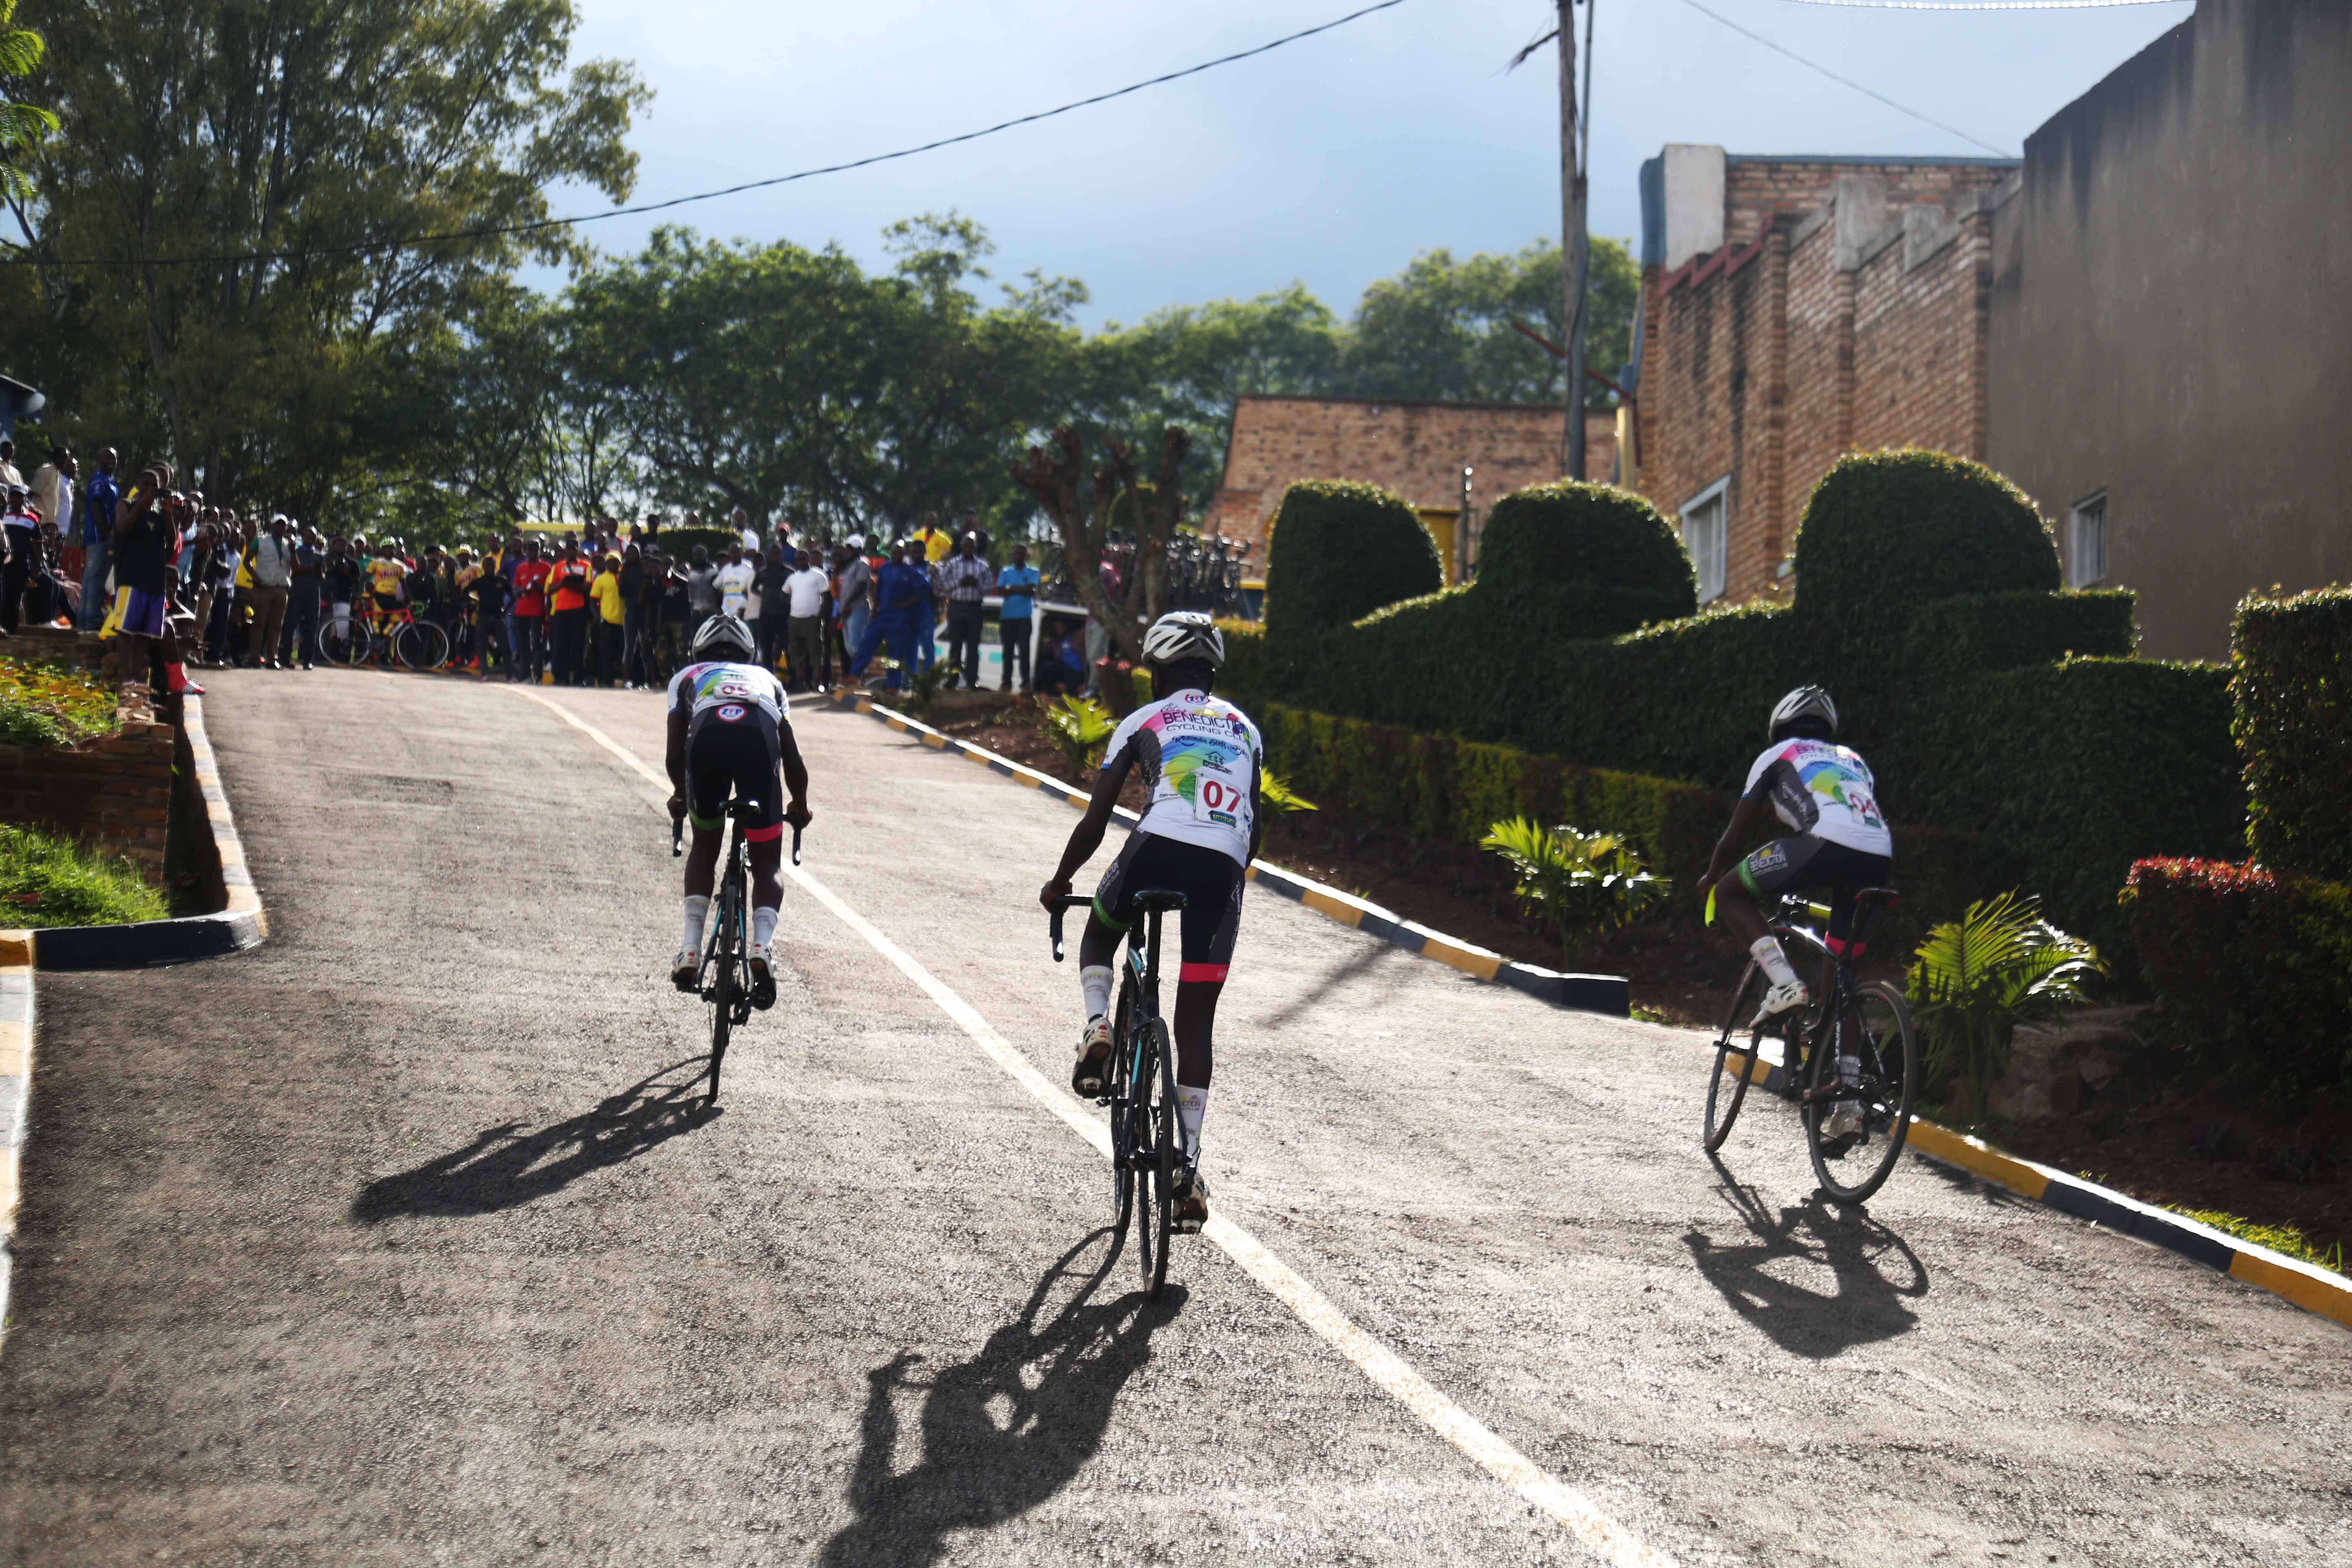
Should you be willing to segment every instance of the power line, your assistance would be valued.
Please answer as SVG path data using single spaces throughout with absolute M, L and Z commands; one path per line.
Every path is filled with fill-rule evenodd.
M 1380 0 L 1350 13 L 1256 47 L 1050 109 L 912 147 L 670 199 L 589 214 L 411 236 L 404 238 L 273 251 L 257 251 L 154 258 L 99 258 L 38 262 L 28 257 L 0 258 L 0 265 L 62 267 L 131 267 L 205 265 L 284 260 L 396 250 L 461 240 L 524 234 L 663 210 L 902 159 L 1031 124 L 1258 56 L 1402 4 L 1406 0 Z
M 2129 5 L 2194 4 L 2194 0 L 1969 0 L 1969 4 L 1960 0 L 1791 0 L 1791 3 L 1836 7 L 1945 12 L 1999 11 L 2025 11 L 2108 8 Z
M 1693 0 L 1683 0 L 1684 4 L 1736 32 L 1834 81 L 1856 90 L 1907 116 L 1984 149 L 2006 159 L 2013 154 L 1964 131 L 1937 120 L 1900 103 L 1869 87 L 1841 75 L 1742 26 Z

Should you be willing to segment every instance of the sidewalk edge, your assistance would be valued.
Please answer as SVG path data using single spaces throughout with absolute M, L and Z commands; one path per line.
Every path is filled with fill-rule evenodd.
M 35 997 L 29 932 L 0 931 L 0 1346 L 4 1346 L 10 1324 L 16 1225 L 21 1189 L 21 1159 L 26 1124 L 34 1039 Z
M 1447 935 L 1260 858 L 1248 867 L 1249 879 L 1272 891 L 1367 934 L 1484 981 L 1505 984 L 1559 1008 L 1630 1017 L 1630 984 L 1625 977 L 1563 973 L 1505 959 L 1498 953 Z M 978 746 L 954 738 L 875 700 L 866 694 L 830 698 L 830 706 L 868 715 L 934 749 L 953 752 L 1031 788 L 1083 809 L 1089 802 L 1087 792 Z M 1118 817 L 1132 823 L 1137 814 L 1119 806 Z

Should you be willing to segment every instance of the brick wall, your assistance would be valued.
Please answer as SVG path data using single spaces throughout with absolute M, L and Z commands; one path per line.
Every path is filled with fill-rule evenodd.
M 1481 513 L 1506 492 L 1559 478 L 1562 413 L 1557 406 L 1248 395 L 1239 400 L 1221 486 L 1208 516 L 1207 531 L 1253 546 L 1250 561 L 1263 567 L 1265 533 L 1288 484 L 1306 479 L 1350 479 L 1381 485 L 1418 508 L 1452 510 L 1459 506 L 1461 468 L 1474 468 L 1474 510 Z M 1603 481 L 1611 474 L 1615 450 L 1614 415 L 1591 414 L 1587 422 L 1587 472 Z
M 0 745 L 0 820 L 35 824 L 126 855 L 159 885 L 163 884 L 171 820 L 175 728 L 154 714 L 144 697 L 125 687 L 119 734 L 65 747 Z
M 1791 584 L 1780 574 L 1812 488 L 1843 451 L 1916 444 L 1982 459 L 1985 450 L 1986 351 L 1990 319 L 1991 212 L 2015 183 L 2007 162 L 1920 164 L 1730 159 L 1726 166 L 1726 245 L 1668 273 L 1650 268 L 1640 415 L 1640 489 L 1670 516 L 1712 484 L 1727 479 L 1726 600 L 1785 597 Z

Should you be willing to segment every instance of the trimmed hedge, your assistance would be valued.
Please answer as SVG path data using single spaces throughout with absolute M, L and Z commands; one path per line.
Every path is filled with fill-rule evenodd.
M 1385 605 L 1433 592 L 1444 585 L 1444 573 L 1433 541 L 1413 510 L 1397 494 L 1376 486 L 1349 481 L 1296 481 L 1286 490 L 1272 527 L 1267 557 L 1266 627 L 1276 638 L 1348 624 Z
M 1677 918 L 1696 918 L 1703 903 L 1696 890 L 1736 802 L 1729 795 L 1642 774 L 1579 766 L 1507 747 L 1423 733 L 1270 703 L 1244 704 L 1265 736 L 1269 767 L 1311 800 L 1431 839 L 1475 845 L 1495 821 L 1517 816 L 1624 834 L 1634 842 L 1651 869 L 1674 883 L 1670 909 Z M 1914 826 L 1896 828 L 1896 884 L 1906 895 L 1896 917 L 1876 934 L 1879 951 L 1908 951 L 1930 923 L 1957 916 L 1969 902 L 2020 885 L 2025 866 L 2013 852 L 1973 836 Z
M 2285 1105 L 2315 1091 L 2352 1087 L 2352 886 L 2244 865 L 2194 859 L 2148 859 L 2132 866 L 2124 893 L 2136 944 L 2150 984 L 2174 1018 L 2179 1043 L 2200 1063 L 2234 1083 Z
M 2052 593 L 2061 588 L 2062 576 L 2055 543 L 2032 503 L 2010 481 L 1982 464 L 1945 453 L 1916 448 L 1847 455 L 1832 467 L 1811 495 L 1797 537 L 1795 607 L 1805 616 L 1832 617 L 1852 628 L 1901 622 L 1920 605 L 1940 599 L 2016 591 Z
M 1637 494 L 1610 486 L 1563 480 L 1509 492 L 1494 505 L 1481 535 L 1479 574 L 1469 594 L 1489 611 L 1502 608 L 1485 602 L 1500 600 L 1541 616 L 1543 636 L 1598 637 L 1631 631 L 1650 623 L 1691 616 L 1697 608 L 1696 579 L 1690 560 L 1674 529 L 1648 500 Z
M 2251 596 L 2239 605 L 2233 635 L 2234 729 L 2249 800 L 2248 844 L 2256 859 L 2274 868 L 2339 880 L 2352 880 L 2352 590 L 2333 588 L 2279 600 Z

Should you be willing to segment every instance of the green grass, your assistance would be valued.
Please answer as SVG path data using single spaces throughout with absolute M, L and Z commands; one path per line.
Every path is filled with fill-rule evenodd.
M 164 894 L 143 879 L 125 858 L 99 854 L 72 839 L 26 827 L 0 825 L 0 926 L 48 927 L 119 923 L 162 919 L 169 914 Z
M 82 669 L 0 656 L 0 743 L 25 745 L 60 745 L 116 731 L 117 691 L 104 680 Z
M 2218 1210 L 2200 1210 L 2168 1204 L 2168 1211 L 2295 1259 L 2344 1274 L 2344 1248 L 2340 1242 L 2324 1254 L 2310 1244 L 2302 1228 L 2292 1224 L 2264 1225 Z

